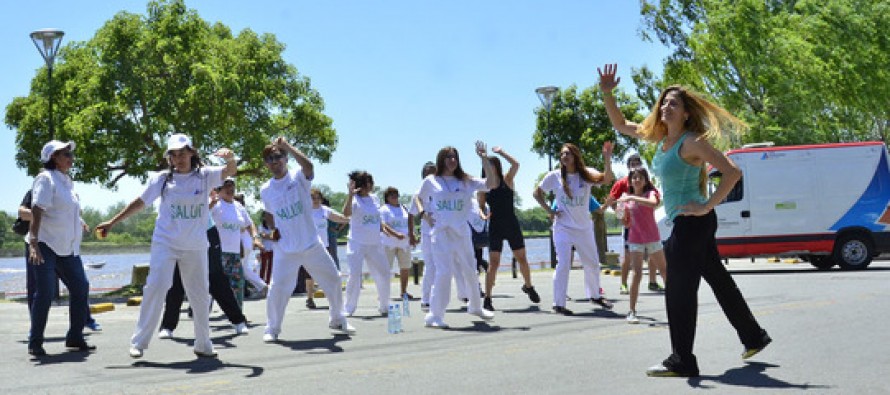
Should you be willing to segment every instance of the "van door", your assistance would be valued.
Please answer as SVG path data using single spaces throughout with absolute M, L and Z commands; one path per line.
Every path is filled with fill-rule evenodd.
M 740 257 L 749 255 L 749 247 L 745 238 L 750 235 L 751 225 L 750 201 L 748 197 L 747 168 L 744 163 L 736 163 L 742 173 L 742 177 L 728 195 L 726 199 L 715 207 L 718 224 L 717 236 L 718 246 L 722 257 Z M 709 192 L 713 192 L 719 184 L 722 176 L 720 172 L 715 169 L 709 173 Z

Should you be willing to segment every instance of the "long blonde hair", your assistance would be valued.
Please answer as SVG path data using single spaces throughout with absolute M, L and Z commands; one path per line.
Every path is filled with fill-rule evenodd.
M 684 109 L 689 115 L 683 126 L 685 130 L 715 143 L 727 141 L 732 135 L 741 135 L 748 129 L 748 125 L 721 107 L 703 98 L 698 94 L 679 85 L 672 85 L 662 91 L 657 102 L 653 107 L 650 113 L 642 123 L 637 131 L 646 141 L 657 142 L 663 139 L 667 134 L 667 126 L 661 121 L 662 113 L 661 108 L 667 94 L 673 92 L 677 93 L 683 104 Z
M 683 124 L 684 129 L 700 138 L 704 138 L 717 147 L 726 147 L 733 137 L 742 135 L 748 128 L 747 124 L 733 115 L 723 108 L 703 98 L 698 94 L 680 85 L 672 85 L 662 91 L 657 102 L 650 113 L 642 123 L 637 132 L 646 140 L 652 142 L 660 142 L 667 134 L 667 125 L 661 121 L 662 113 L 661 108 L 667 95 L 672 92 L 676 92 L 683 104 L 684 111 L 689 115 Z M 702 194 L 706 196 L 707 174 L 704 166 L 702 165 L 699 177 L 699 187 Z

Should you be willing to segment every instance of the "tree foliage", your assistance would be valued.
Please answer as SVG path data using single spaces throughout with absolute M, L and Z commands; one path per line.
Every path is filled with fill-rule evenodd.
M 113 190 L 121 177 L 132 176 L 144 182 L 149 172 L 165 168 L 166 137 L 175 132 L 187 133 L 205 157 L 221 147 L 230 147 L 240 156 L 239 171 L 240 175 L 259 176 L 262 172 L 261 149 L 275 136 L 283 135 L 312 157 L 327 163 L 336 146 L 337 138 L 330 118 L 323 113 L 324 103 L 319 93 L 312 88 L 309 80 L 281 58 L 285 46 L 271 34 L 257 34 L 248 28 L 235 35 L 222 23 L 210 24 L 186 7 L 183 0 L 150 1 L 145 16 L 120 11 L 85 42 L 70 42 L 62 48 L 53 73 L 55 108 L 56 139 L 75 141 L 77 158 L 72 174 L 78 181 L 102 183 Z M 39 171 L 41 165 L 36 154 L 49 138 L 47 129 L 47 73 L 44 67 L 32 81 L 30 94 L 26 97 L 17 97 L 7 107 L 6 124 L 17 132 L 16 164 L 33 175 Z
M 659 90 L 667 83 L 689 86 L 710 97 L 749 123 L 752 131 L 740 142 L 773 141 L 779 144 L 792 144 L 872 140 L 887 140 L 890 127 L 890 41 L 885 31 L 890 24 L 890 2 L 874 0 L 742 0 L 731 2 L 716 0 L 643 0 L 643 38 L 657 40 L 675 52 L 665 61 L 663 79 L 646 78 L 647 69 L 635 71 L 633 79 L 650 91 Z
M 542 107 L 536 108 L 537 124 L 533 137 L 532 151 L 542 156 L 552 155 L 554 168 L 558 167 L 558 153 L 564 143 L 573 143 L 579 147 L 587 165 L 603 170 L 602 146 L 607 141 L 614 141 L 613 159 L 620 160 L 629 150 L 638 148 L 638 142 L 614 132 L 604 106 L 601 92 L 597 86 L 587 88 L 580 92 L 574 84 L 559 92 L 554 99 L 549 113 Z M 622 91 L 616 90 L 615 95 L 626 118 L 632 120 L 642 121 L 639 102 Z M 602 188 L 593 191 L 600 201 L 608 191 Z

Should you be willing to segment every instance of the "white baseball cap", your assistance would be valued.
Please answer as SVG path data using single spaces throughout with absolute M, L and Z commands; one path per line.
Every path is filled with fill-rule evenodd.
M 66 148 L 68 148 L 73 151 L 76 145 L 73 141 L 64 142 L 56 140 L 51 140 L 43 146 L 41 153 L 41 162 L 46 163 L 50 161 L 52 155 L 57 151 Z
M 186 147 L 193 148 L 192 142 L 190 138 L 184 134 L 174 134 L 169 137 L 167 144 L 167 151 L 177 150 Z

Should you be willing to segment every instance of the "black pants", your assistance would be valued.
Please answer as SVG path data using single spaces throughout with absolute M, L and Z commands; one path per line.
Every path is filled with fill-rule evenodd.
M 211 297 L 216 300 L 220 307 L 231 323 L 236 325 L 247 321 L 238 305 L 233 292 L 231 288 L 227 277 L 222 271 L 220 266 L 219 270 L 215 270 L 211 269 L 209 275 L 209 289 Z M 166 294 L 165 307 L 160 328 L 173 330 L 177 327 L 179 320 L 180 312 L 184 297 L 184 291 L 178 266 L 174 270 L 173 284 Z M 213 265 L 214 261 L 209 263 Z
M 715 235 L 717 227 L 716 215 L 712 210 L 709 214 L 699 217 L 679 216 L 675 219 L 671 235 L 665 244 L 665 251 L 667 266 L 666 306 L 673 354 L 669 360 L 678 370 L 698 372 L 698 366 L 693 351 L 698 306 L 697 295 L 702 277 L 710 285 L 719 304 L 744 345 L 748 347 L 760 346 L 764 332 L 757 322 L 733 279 L 722 264 L 718 253 Z

